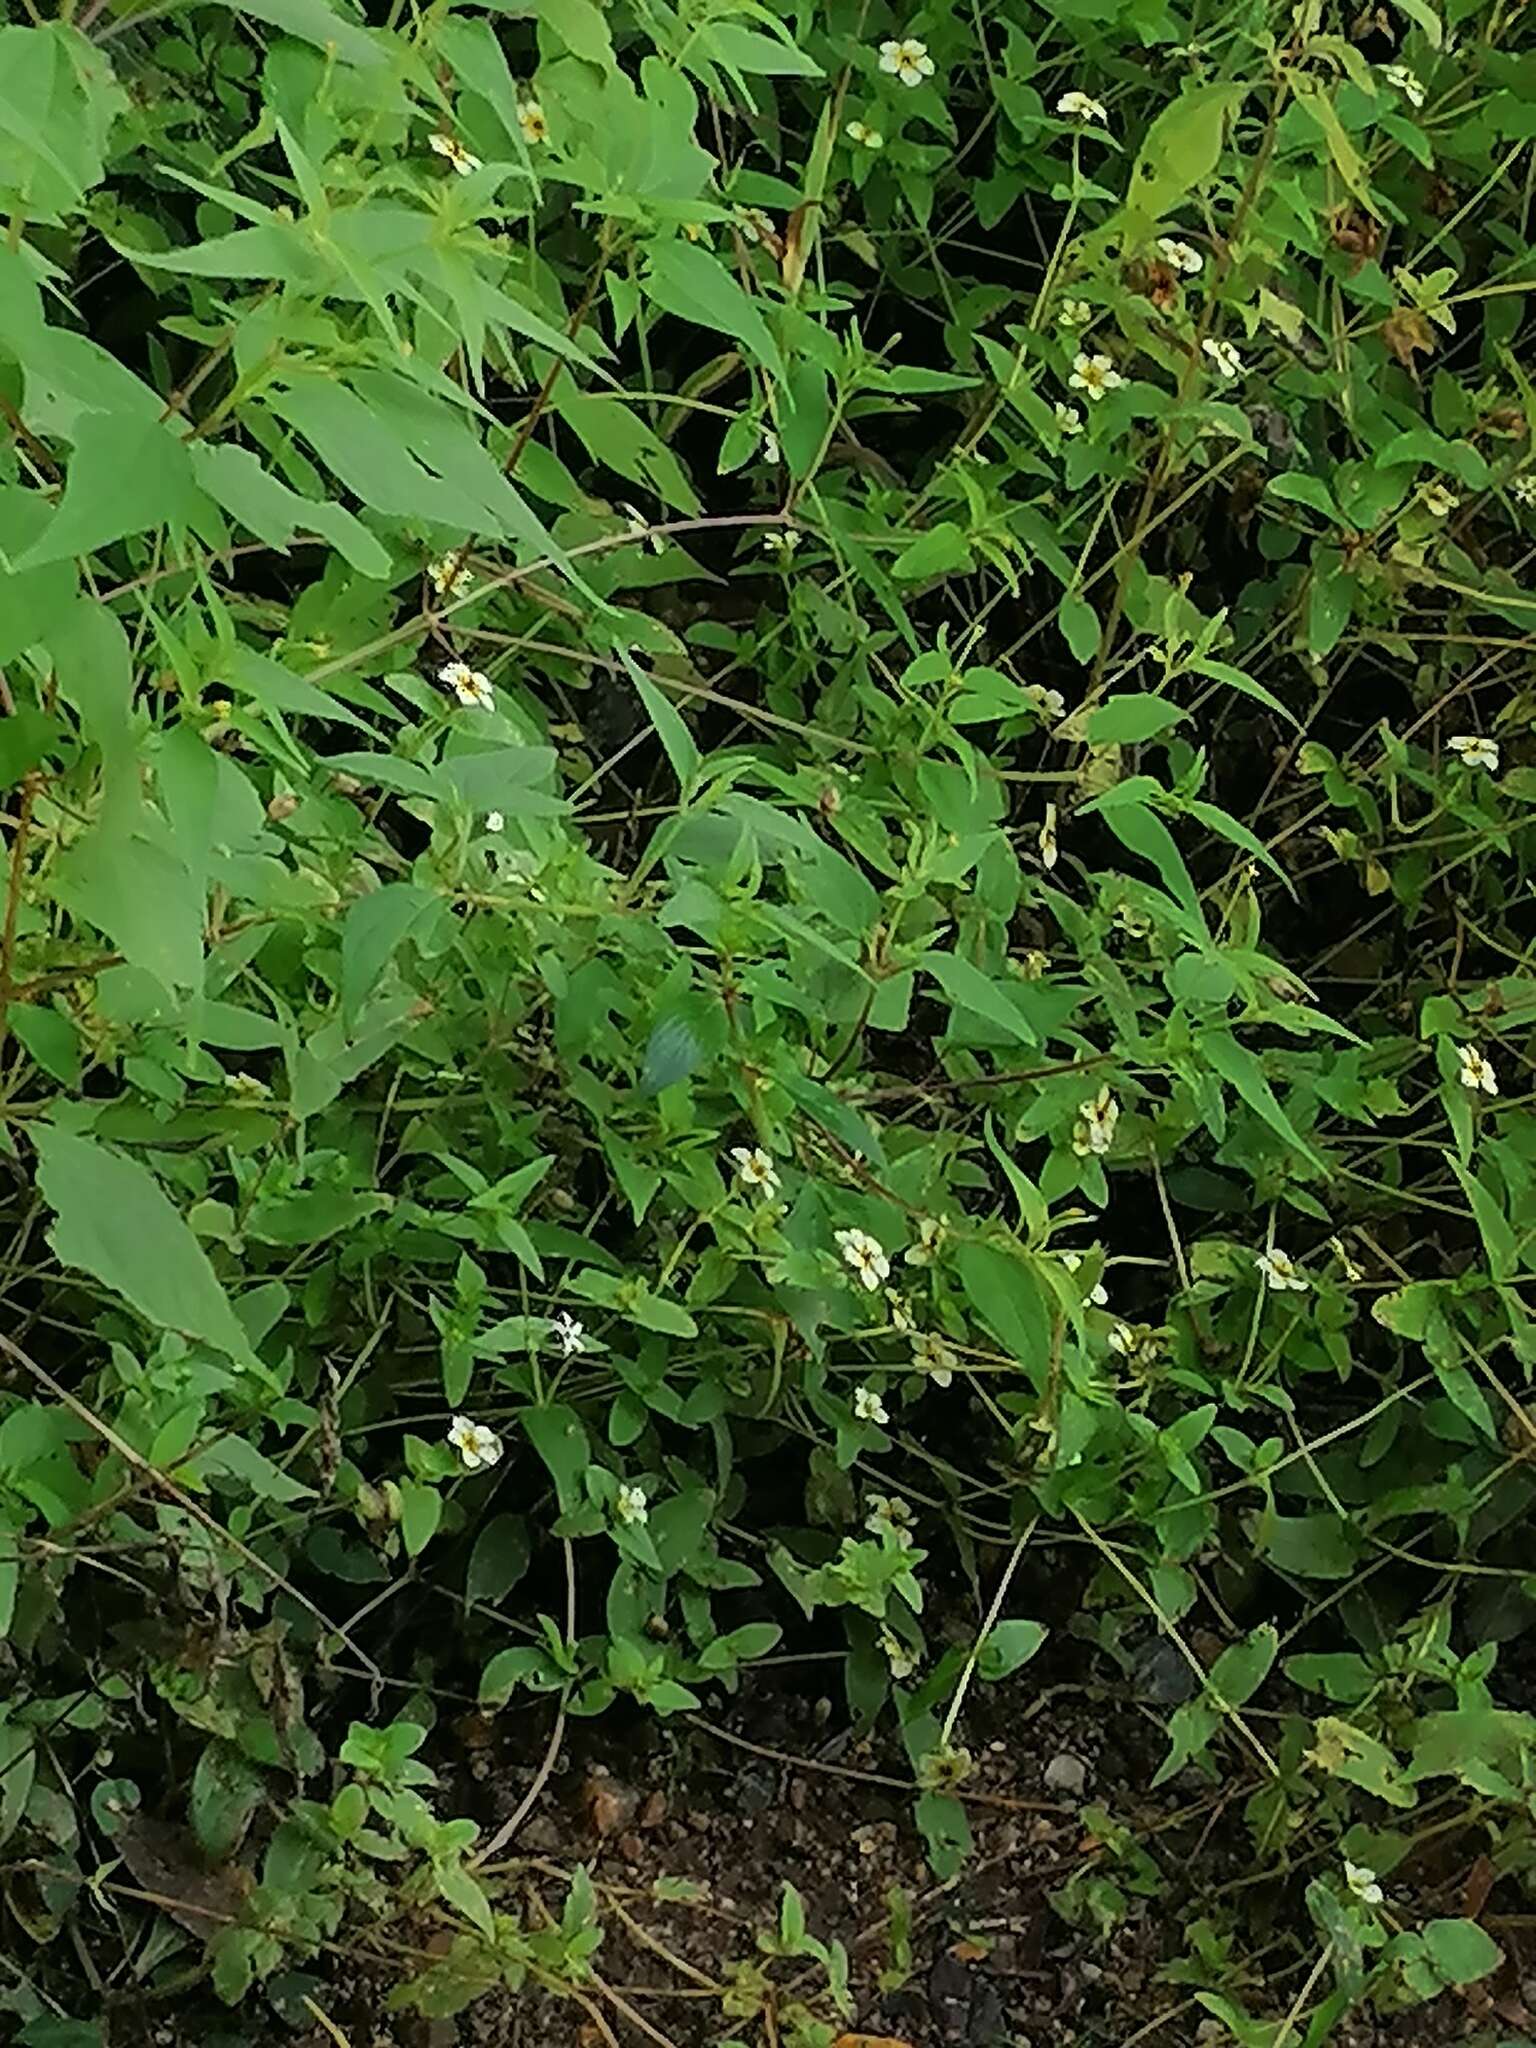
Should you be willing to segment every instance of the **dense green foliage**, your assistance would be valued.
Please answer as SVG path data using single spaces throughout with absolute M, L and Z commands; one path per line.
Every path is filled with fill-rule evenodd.
M 457 1939 L 402 1995 L 442 2012 L 495 1985 L 579 1983 L 599 1931 L 583 1878 L 558 1929 L 525 1922 L 473 1865 L 486 1837 L 432 1792 L 433 1679 L 592 1716 L 621 1695 L 682 1715 L 821 1609 L 845 1631 L 848 1712 L 902 1733 L 935 1871 L 965 1859 L 966 1699 L 1037 1653 L 1047 1565 L 1079 1575 L 1073 1630 L 1133 1679 L 1160 1633 L 1193 1673 L 1164 1770 L 1229 1781 L 1257 1868 L 1288 1874 L 1306 1995 L 1266 1995 L 1237 1898 L 1202 1925 L 1183 1979 L 1245 2048 L 1324 2042 L 1352 2005 L 1408 2006 L 1489 1976 L 1500 1950 L 1475 1921 L 1420 1913 L 1408 1883 L 1417 1832 L 1462 1816 L 1499 1882 L 1536 1884 L 1536 1730 L 1518 1674 L 1531 1620 L 1533 1125 L 1532 390 L 1525 366 L 1536 60 L 1515 8 L 1403 0 L 1396 16 L 1158 0 L 943 0 L 901 18 L 880 0 L 510 0 L 360 13 L 313 0 L 89 6 L 0 28 L 0 720 L 9 856 L 0 968 L 7 1175 L 0 1429 L 0 1859 L 26 1955 L 0 1988 L 36 2048 L 81 2048 L 50 2005 L 110 1894 L 85 1887 L 138 1814 L 190 1825 L 215 1866 L 251 1877 L 208 1928 L 213 1984 L 232 2005 L 367 1914 L 434 1903 Z M 1083 1927 L 1112 1928 L 1158 1864 L 1101 1814 L 1102 1851 L 1057 1901 Z M 152 1969 L 197 1972 L 203 1942 L 167 1918 Z M 937 1576 L 975 1591 L 960 1643 L 932 1614 Z

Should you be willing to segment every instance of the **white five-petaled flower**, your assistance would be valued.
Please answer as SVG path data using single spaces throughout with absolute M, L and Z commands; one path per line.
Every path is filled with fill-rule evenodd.
M 1458 1079 L 1463 1086 L 1472 1091 L 1494 1096 L 1498 1094 L 1497 1076 L 1492 1063 L 1475 1045 L 1453 1047 L 1459 1062 Z
M 1435 518 L 1446 518 L 1457 509 L 1459 502 L 1458 495 L 1439 482 L 1431 482 L 1420 489 L 1418 496 L 1424 508 Z
M 1270 1291 L 1307 1291 L 1310 1283 L 1291 1258 L 1279 1247 L 1273 1247 L 1255 1257 L 1255 1266 Z
M 883 133 L 859 120 L 850 120 L 845 127 L 845 133 L 852 142 L 868 150 L 877 151 L 883 147 Z
M 1500 758 L 1498 743 L 1488 735 L 1456 735 L 1448 741 L 1449 749 L 1458 755 L 1464 765 L 1494 773 L 1498 771 Z
M 1090 324 L 1094 316 L 1094 309 L 1088 301 L 1080 298 L 1067 298 L 1061 303 L 1056 316 L 1058 326 L 1068 329 L 1080 329 Z
M 1061 94 L 1056 103 L 1056 113 L 1065 118 L 1086 122 L 1097 122 L 1108 125 L 1108 114 L 1104 104 L 1081 90 L 1073 89 Z
M 780 1185 L 780 1179 L 772 1156 L 762 1147 L 732 1147 L 729 1156 L 735 1164 L 737 1177 L 744 1186 L 757 1189 L 769 1196 L 777 1195 Z
M 1105 355 L 1080 352 L 1075 357 L 1072 372 L 1068 379 L 1069 387 L 1081 390 L 1090 403 L 1097 403 L 1109 392 L 1124 386 L 1125 380 L 1115 367 L 1111 358 Z
M 438 597 L 466 595 L 474 586 L 474 573 L 463 563 L 462 555 L 449 555 L 428 564 L 426 574 Z
M 882 1496 L 869 1496 L 867 1503 L 868 1511 L 864 1526 L 868 1532 L 880 1538 L 889 1537 L 899 1548 L 912 1548 L 914 1540 L 912 1529 L 914 1519 L 912 1510 L 904 1500 Z
M 1054 688 L 1037 683 L 1030 683 L 1023 686 L 1024 695 L 1045 720 L 1053 724 L 1057 723 L 1065 716 L 1066 706 L 1062 693 Z
M 504 814 L 498 810 L 492 810 L 486 814 L 485 823 L 486 830 L 493 834 L 499 834 L 504 830 L 505 824 Z
M 1423 107 L 1427 96 L 1425 86 L 1418 76 L 1407 65 L 1393 64 L 1384 68 L 1383 75 L 1387 82 L 1403 94 L 1415 110 Z
M 1204 260 L 1202 254 L 1187 242 L 1177 238 L 1167 236 L 1159 238 L 1157 245 L 1158 251 L 1169 266 L 1183 274 L 1193 276 L 1202 271 Z
M 856 1419 L 882 1425 L 888 1422 L 889 1417 L 879 1391 L 867 1384 L 854 1389 L 853 1400 L 853 1411 Z
M 458 175 L 467 176 L 482 167 L 482 160 L 464 147 L 455 137 L 444 132 L 436 132 L 429 137 L 429 145 L 433 151 L 447 160 Z
M 909 37 L 885 40 L 879 47 L 879 70 L 895 77 L 906 87 L 915 88 L 934 74 L 935 66 L 924 42 L 917 38 Z
M 544 143 L 548 137 L 548 122 L 540 103 L 533 98 L 519 102 L 517 113 L 517 119 L 525 144 L 536 145 Z
M 495 1432 L 463 1415 L 454 1415 L 448 1433 L 448 1442 L 459 1454 L 466 1470 L 474 1471 L 496 1464 L 502 1456 L 502 1442 Z
M 1510 492 L 1518 504 L 1527 509 L 1536 508 L 1536 473 L 1525 473 L 1512 478 L 1509 486 Z
M 882 1624 L 879 1631 L 879 1643 L 889 1665 L 892 1678 L 899 1681 L 908 1678 L 916 1668 L 917 1661 L 913 1652 L 895 1634 L 888 1625 Z
M 494 698 L 491 683 L 483 673 L 472 669 L 463 661 L 453 661 L 439 670 L 439 681 L 450 690 L 463 707 L 485 710 L 493 708 Z
M 563 1357 L 569 1358 L 582 1352 L 585 1347 L 584 1325 L 567 1312 L 562 1312 L 553 1319 L 550 1333 L 558 1343 Z
M 624 1483 L 619 1486 L 614 1507 L 615 1515 L 620 1522 L 629 1526 L 642 1526 L 648 1521 L 648 1502 L 646 1492 L 641 1486 Z
M 1076 408 L 1063 401 L 1056 401 L 1054 408 L 1055 423 L 1060 434 L 1065 438 L 1074 437 L 1082 431 L 1082 418 Z
M 915 1336 L 913 1340 L 913 1362 L 915 1367 L 926 1374 L 941 1388 L 948 1388 L 952 1381 L 957 1362 L 956 1354 L 944 1339 L 935 1333 L 925 1332 Z
M 1082 1266 L 1084 1254 L 1075 1250 L 1064 1250 L 1061 1254 L 1062 1263 L 1069 1274 L 1075 1274 Z M 1109 1295 L 1103 1283 L 1101 1279 L 1094 1283 L 1087 1296 L 1088 1301 L 1094 1305 L 1102 1307 L 1108 1305 Z
M 868 1291 L 874 1292 L 890 1277 L 890 1261 L 878 1240 L 861 1229 L 842 1229 L 833 1234 L 843 1258 Z
M 1373 1870 L 1366 1866 L 1358 1865 L 1347 1859 L 1344 1864 L 1346 1883 L 1351 1893 L 1364 1904 L 1372 1906 L 1380 1905 L 1384 1899 L 1384 1892 Z
M 1079 1105 L 1079 1120 L 1074 1129 L 1072 1148 L 1077 1157 L 1102 1156 L 1111 1149 L 1120 1112 L 1118 1102 L 1107 1084 L 1098 1091 L 1097 1095 Z
M 1055 803 L 1047 802 L 1045 809 L 1045 817 L 1038 834 L 1038 851 L 1042 865 L 1048 870 L 1053 869 L 1057 862 L 1059 850 L 1057 836 L 1057 813 Z
M 1243 363 L 1239 350 L 1229 341 L 1220 337 L 1206 337 L 1202 343 L 1202 349 L 1222 377 L 1228 380 L 1234 380 L 1242 373 Z
M 917 1227 L 918 1235 L 916 1243 L 907 1247 L 903 1255 L 905 1263 L 919 1267 L 930 1264 L 941 1248 L 948 1234 L 948 1226 L 943 1219 L 927 1215 L 918 1217 Z
M 791 555 L 799 546 L 800 536 L 795 529 L 772 528 L 764 533 L 762 545 L 768 552 L 784 557 Z

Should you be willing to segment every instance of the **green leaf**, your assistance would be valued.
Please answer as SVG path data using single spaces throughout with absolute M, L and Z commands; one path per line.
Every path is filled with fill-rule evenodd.
M 1355 1570 L 1363 1545 L 1349 1524 L 1330 1512 L 1293 1517 L 1267 1512 L 1254 1518 L 1252 1536 L 1256 1551 L 1279 1571 L 1299 1577 L 1332 1580 L 1348 1578 Z
M 1057 616 L 1060 631 L 1075 659 L 1084 666 L 1090 666 L 1099 652 L 1101 629 L 1097 613 L 1087 600 L 1073 592 L 1067 592 L 1060 600 Z
M 1321 1158 L 1296 1130 L 1275 1096 L 1258 1058 L 1237 1042 L 1229 1031 L 1206 1031 L 1197 1040 L 1198 1051 L 1212 1068 L 1233 1086 L 1242 1098 L 1297 1154 L 1320 1170 L 1324 1170 Z
M 1457 1986 L 1468 1984 L 1488 1975 L 1503 1962 L 1503 1951 L 1481 1926 L 1469 1919 L 1437 1919 L 1427 1923 L 1420 1931 L 1425 1948 L 1440 1975 L 1447 1983 Z
M 432 892 L 414 883 L 389 883 L 359 898 L 349 909 L 342 931 L 341 958 L 341 990 L 343 1015 L 354 1022 L 377 991 L 386 968 L 406 938 L 438 909 L 439 900 Z
M 969 1010 L 1004 1033 L 1013 1042 L 1029 1046 L 1039 1045 L 1039 1036 L 1012 1000 L 1008 985 L 994 981 L 968 961 L 952 953 L 929 953 L 923 957 L 920 965 L 934 977 L 956 1008 Z
M 1245 96 L 1245 87 L 1229 85 L 1201 85 L 1188 90 L 1158 114 L 1146 134 L 1131 176 L 1126 199 L 1126 211 L 1153 223 L 1192 197 L 1215 170 L 1220 158 L 1225 121 Z
M 356 68 L 374 68 L 389 62 L 389 49 L 319 0 L 218 0 L 236 13 L 269 23 Z
M 78 1088 L 81 1074 L 80 1035 L 69 1017 L 57 1009 L 13 1002 L 8 1011 L 8 1021 L 11 1030 L 40 1068 L 67 1089 Z
M 494 1605 L 518 1584 L 526 1572 L 531 1555 L 528 1525 L 523 1515 L 502 1512 L 486 1523 L 477 1536 L 471 1555 L 466 1578 L 466 1598 Z
M 781 354 L 756 303 L 728 271 L 721 257 L 701 245 L 679 239 L 652 244 L 641 286 L 659 309 L 718 334 L 731 335 L 760 364 L 781 382 L 785 373 Z
M 263 1774 L 231 1743 L 217 1738 L 205 1745 L 192 1776 L 188 1810 L 199 1844 L 210 1858 L 221 1862 L 236 1853 L 264 1792 Z
M 729 21 L 705 21 L 694 31 L 702 48 L 713 58 L 733 72 L 772 76 L 821 77 L 825 75 L 819 65 L 790 43 Z
M 585 1500 L 584 1477 L 592 1456 L 586 1431 L 576 1411 L 560 1402 L 525 1410 L 520 1419 L 525 1432 L 555 1481 L 561 1513 L 569 1513 Z
M 1048 1632 L 1044 1625 L 1031 1620 L 1009 1620 L 996 1623 L 986 1637 L 977 1661 L 977 1672 L 984 1680 L 997 1681 L 1006 1678 L 1034 1656 L 1043 1643 Z
M 403 1479 L 398 1482 L 401 1534 L 406 1555 L 411 1558 L 419 1556 L 439 1528 L 443 1507 L 442 1496 L 435 1486 L 410 1479 Z
M 194 527 L 208 518 L 208 502 L 194 481 L 190 455 L 185 443 L 156 417 L 91 411 L 80 413 L 73 427 L 74 453 L 68 469 L 62 501 L 52 520 L 17 566 L 23 570 L 90 554 L 125 538 L 165 526 Z
M 954 521 L 940 521 L 915 539 L 898 555 L 891 567 L 891 574 L 900 580 L 915 581 L 956 573 L 969 572 L 974 566 L 974 557 L 963 530 Z
M 1163 697 L 1149 694 L 1128 694 L 1107 699 L 1092 711 L 1087 722 L 1087 739 L 1091 745 L 1132 744 L 1149 740 L 1184 719 L 1188 715 Z
M 48 1238 L 62 1264 L 85 1271 L 128 1302 L 152 1325 L 205 1341 L 224 1354 L 259 1370 L 251 1346 L 201 1246 L 153 1176 L 140 1164 L 93 1140 L 39 1124 L 30 1132 L 39 1157 L 38 1186 L 57 1218 Z
M 330 502 L 320 503 L 298 495 L 266 470 L 250 450 L 229 445 L 199 444 L 192 449 L 192 473 L 198 484 L 240 523 L 273 548 L 286 551 L 296 536 L 304 532 L 323 535 L 360 574 L 382 580 L 391 574 L 391 560 L 386 549 L 349 510 Z
M 955 1263 L 971 1307 L 1037 1388 L 1046 1384 L 1051 1352 L 1051 1319 L 1040 1286 L 1027 1262 L 987 1244 L 968 1242 L 958 1247 Z

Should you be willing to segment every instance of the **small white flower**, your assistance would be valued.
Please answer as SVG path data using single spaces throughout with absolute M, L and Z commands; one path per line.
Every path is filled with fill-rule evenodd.
M 1120 1112 L 1118 1102 L 1106 1083 L 1095 1097 L 1079 1105 L 1079 1120 L 1074 1129 L 1072 1148 L 1077 1157 L 1102 1156 L 1111 1149 Z
M 1066 711 L 1065 699 L 1059 690 L 1037 683 L 1030 683 L 1023 686 L 1023 692 L 1044 720 L 1053 725 L 1059 723 Z
M 1120 1322 L 1114 1326 L 1109 1333 L 1108 1342 L 1111 1349 L 1128 1360 L 1136 1358 L 1144 1349 L 1144 1340 L 1134 1327 Z
M 485 710 L 493 708 L 494 700 L 492 687 L 487 677 L 460 660 L 448 664 L 439 671 L 439 681 L 452 692 L 461 706 Z
M 585 1347 L 584 1325 L 567 1312 L 561 1312 L 552 1321 L 551 1334 L 560 1346 L 563 1357 L 569 1358 L 582 1352 Z
M 914 1654 L 895 1634 L 888 1626 L 882 1624 L 879 1633 L 879 1644 L 889 1664 L 892 1678 L 899 1681 L 908 1678 L 916 1668 L 917 1660 Z
M 1307 1291 L 1310 1283 L 1291 1258 L 1276 1246 L 1256 1256 L 1254 1263 L 1270 1291 Z
M 1093 1305 L 1102 1307 L 1108 1305 L 1109 1295 L 1101 1279 L 1094 1283 L 1086 1299 Z M 1068 1273 L 1076 1274 L 1083 1262 L 1084 1254 L 1075 1250 L 1066 1250 L 1061 1253 L 1061 1260 Z
M 1380 1905 L 1384 1899 L 1384 1892 L 1376 1877 L 1375 1872 L 1368 1867 L 1356 1864 L 1346 1859 L 1344 1866 L 1346 1882 L 1351 1893 L 1364 1904 L 1372 1906 Z
M 462 555 L 450 555 L 428 564 L 426 573 L 438 598 L 466 595 L 474 586 L 475 579 L 473 573 L 462 561 Z
M 763 244 L 772 247 L 778 240 L 777 230 L 772 217 L 760 208 L 737 206 L 734 210 L 735 225 L 743 240 L 751 244 Z
M 772 528 L 763 534 L 762 544 L 765 550 L 782 558 L 791 555 L 800 545 L 800 534 L 792 529 Z
M 917 1242 L 906 1249 L 903 1255 L 905 1263 L 918 1267 L 929 1265 L 941 1249 L 948 1234 L 948 1227 L 943 1219 L 925 1215 L 920 1217 L 917 1224 L 918 1236 Z
M 485 825 L 486 830 L 492 834 L 499 834 L 504 830 L 505 824 L 504 814 L 497 810 L 492 810 L 486 814 Z
M 890 1277 L 890 1261 L 878 1240 L 868 1233 L 858 1229 L 843 1229 L 833 1234 L 843 1258 L 868 1291 L 874 1292 Z
M 1387 82 L 1403 94 L 1415 110 L 1422 108 L 1427 97 L 1425 85 L 1410 68 L 1401 64 L 1393 64 L 1384 68 L 1383 75 Z
M 1080 90 L 1073 89 L 1061 94 L 1056 103 L 1056 113 L 1065 118 L 1107 124 L 1108 118 L 1107 110 L 1101 102 Z
M 1057 862 L 1059 850 L 1057 836 L 1057 815 L 1055 803 L 1047 802 L 1045 809 L 1045 817 L 1038 834 L 1038 850 L 1042 865 L 1048 870 L 1053 869 Z
M 469 151 L 452 136 L 446 133 L 439 132 L 429 136 L 429 145 L 433 151 L 447 160 L 458 175 L 467 176 L 482 167 L 482 160 Z
M 1518 475 L 1510 481 L 1509 488 L 1511 494 L 1519 505 L 1527 509 L 1536 508 L 1536 472 Z
M 1060 434 L 1065 438 L 1074 437 L 1082 431 L 1082 418 L 1076 408 L 1063 401 L 1056 401 L 1054 408 L 1055 423 Z
M 885 1292 L 886 1303 L 892 1329 L 904 1335 L 915 1331 L 916 1323 L 912 1310 L 904 1298 L 896 1289 L 888 1287 Z
M 877 151 L 883 147 L 883 134 L 877 129 L 871 127 L 859 120 L 851 120 L 846 124 L 845 133 L 850 140 L 868 150 Z
M 1206 337 L 1202 343 L 1202 349 L 1224 379 L 1234 380 L 1242 373 L 1243 363 L 1239 352 L 1230 341 L 1219 337 Z
M 853 1411 L 856 1419 L 882 1425 L 888 1423 L 889 1417 L 879 1392 L 866 1384 L 855 1389 L 853 1397 Z
M 763 460 L 772 466 L 778 466 L 782 460 L 781 446 L 777 435 L 771 428 L 764 426 L 761 430 L 760 450 Z
M 762 1147 L 732 1147 L 729 1156 L 735 1164 L 737 1177 L 744 1186 L 756 1189 L 771 1197 L 779 1193 L 780 1179 L 772 1156 Z
M 474 1471 L 496 1464 L 502 1456 L 502 1442 L 495 1432 L 463 1415 L 455 1415 L 448 1432 L 448 1442 L 459 1454 L 466 1470 Z
M 1483 735 L 1456 735 L 1448 741 L 1449 749 L 1459 756 L 1464 765 L 1494 773 L 1498 771 L 1500 758 L 1498 743 L 1490 737 Z
M 924 42 L 911 36 L 883 41 L 879 49 L 879 68 L 881 72 L 897 77 L 904 86 L 915 88 L 934 73 L 935 67 Z
M 517 120 L 525 143 L 536 146 L 548 140 L 548 121 L 538 100 L 529 99 L 518 103 Z
M 870 1496 L 867 1503 L 868 1511 L 864 1527 L 868 1532 L 882 1539 L 888 1536 L 899 1548 L 912 1548 L 914 1540 L 912 1529 L 914 1517 L 911 1508 L 901 1499 L 882 1496 Z
M 1075 357 L 1072 372 L 1068 380 L 1070 388 L 1081 390 L 1090 403 L 1097 403 L 1109 392 L 1123 386 L 1126 380 L 1115 368 L 1111 358 L 1105 355 L 1080 352 Z
M 1496 1073 L 1491 1061 L 1475 1046 L 1453 1046 L 1459 1062 L 1458 1079 L 1463 1086 L 1474 1092 L 1480 1091 L 1494 1097 L 1499 1093 Z
M 952 1382 L 957 1363 L 956 1354 L 943 1338 L 934 1333 L 921 1333 L 913 1339 L 913 1362 L 915 1367 L 929 1376 L 940 1388 L 948 1388 Z
M 1202 270 L 1204 261 L 1202 254 L 1188 243 L 1174 237 L 1160 237 L 1157 244 L 1159 252 L 1170 267 L 1186 275 L 1195 276 Z
M 1058 326 L 1071 330 L 1083 328 L 1090 324 L 1094 316 L 1094 309 L 1088 301 L 1080 298 L 1067 298 L 1061 303 L 1056 316 Z
M 1421 503 L 1434 518 L 1444 519 L 1457 509 L 1459 502 L 1458 495 L 1439 482 L 1433 482 L 1421 488 L 1418 494 Z
M 642 1526 L 648 1521 L 648 1501 L 644 1489 L 638 1485 L 621 1484 L 618 1489 L 614 1510 L 618 1520 L 628 1526 Z

